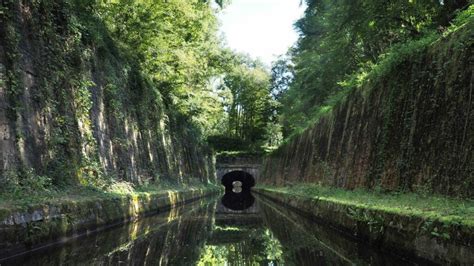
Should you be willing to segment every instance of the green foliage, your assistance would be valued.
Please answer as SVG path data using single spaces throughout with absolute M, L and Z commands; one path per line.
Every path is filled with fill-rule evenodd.
M 97 9 L 100 15 L 105 21 L 113 37 L 127 55 L 139 63 L 139 67 L 150 80 L 159 90 L 167 106 L 171 106 L 189 121 L 193 123 L 205 134 L 211 132 L 215 126 L 221 122 L 223 113 L 219 100 L 214 93 L 209 80 L 221 71 L 220 66 L 222 59 L 220 42 L 216 36 L 217 28 L 217 22 L 214 9 L 210 5 L 209 1 L 196 0 L 190 1 L 181 0 L 165 1 L 140 1 L 120 0 L 102 3 Z M 224 1 L 216 1 L 221 6 Z
M 404 60 L 418 53 L 436 40 L 440 35 L 460 26 L 472 17 L 472 6 L 468 0 L 456 1 L 415 1 L 397 2 L 370 0 L 354 1 L 306 0 L 307 6 L 304 17 L 295 24 L 301 36 L 296 47 L 290 51 L 291 70 L 285 71 L 275 71 L 274 87 L 278 88 L 281 81 L 291 73 L 295 74 L 281 97 L 282 106 L 280 119 L 283 126 L 283 134 L 287 137 L 307 126 L 307 121 L 314 121 L 313 117 L 318 116 L 320 108 L 327 106 L 328 99 L 342 95 L 352 88 L 358 87 L 364 82 L 376 79 Z M 281 70 L 281 60 L 274 63 L 274 69 Z
M 261 150 L 249 150 L 235 151 L 231 151 L 227 150 L 225 151 L 221 151 L 217 153 L 217 157 L 232 158 L 252 157 L 257 158 L 262 158 L 262 156 L 265 156 L 265 152 Z
M 55 190 L 55 189 L 52 183 L 52 179 L 46 176 L 41 176 L 37 175 L 33 169 L 29 168 L 25 168 L 18 171 L 13 171 L 7 172 L 5 176 L 0 180 L 0 194 L 10 195 L 15 198 L 21 197 L 27 195 L 36 195 L 40 194 L 49 193 Z
M 255 147 L 261 146 L 265 140 L 268 128 L 267 125 L 271 121 L 276 102 L 271 98 L 270 85 L 270 75 L 263 67 L 261 63 L 244 56 L 238 56 L 235 62 L 225 74 L 222 83 L 218 89 L 223 92 L 229 92 L 225 95 L 230 98 L 225 103 L 225 109 L 227 113 L 227 125 L 223 133 L 226 137 L 236 139 L 241 139 L 242 144 L 249 144 Z
M 7 184 L 2 180 L 0 184 L 0 216 L 2 210 L 20 208 L 45 204 L 71 202 L 88 201 L 92 199 L 100 200 L 106 198 L 148 196 L 151 194 L 162 194 L 166 195 L 170 192 L 186 191 L 198 189 L 212 191 L 219 191 L 220 187 L 213 184 L 206 184 L 196 180 L 182 184 L 172 179 L 164 179 L 159 183 L 154 183 L 139 185 L 124 181 L 108 180 L 107 187 L 103 188 L 99 188 L 94 186 L 65 186 L 59 188 L 53 185 L 50 178 L 43 176 L 37 176 L 31 169 L 21 173 L 21 178 L 16 172 L 8 174 L 9 180 Z M 20 178 L 24 181 L 19 182 Z
M 282 144 L 283 140 L 282 126 L 280 124 L 273 122 L 268 122 L 265 128 L 265 134 L 264 136 L 265 142 L 262 147 L 264 149 L 268 152 L 273 150 L 277 148 L 278 146 Z
M 291 57 L 287 55 L 285 56 L 280 56 L 276 61 L 272 63 L 271 74 L 271 93 L 274 99 L 279 100 L 289 88 L 290 85 L 293 81 L 295 73 L 294 72 L 294 66 L 291 61 Z
M 471 0 L 471 4 L 464 10 L 463 10 L 458 13 L 457 14 L 452 21 L 450 26 L 446 28 L 443 34 L 445 36 L 452 32 L 453 32 L 464 26 L 468 23 L 474 20 L 474 5 L 472 0 Z
M 4 64 L 6 71 L 0 82 L 7 85 L 9 120 L 16 125 L 28 109 L 34 111 L 40 139 L 30 140 L 36 136 L 25 126 L 13 128 L 18 146 L 32 153 L 39 158 L 33 173 L 39 181 L 47 178 L 56 187 L 79 185 L 102 190 L 110 186 L 114 179 L 123 179 L 137 183 L 143 178 L 132 176 L 127 168 L 127 159 L 119 158 L 133 149 L 135 144 L 130 137 L 130 131 L 140 136 L 139 145 L 148 141 L 148 147 L 164 154 L 159 154 L 154 165 L 142 158 L 134 158 L 138 163 L 137 167 L 142 173 L 148 171 L 149 175 L 144 180 L 163 173 L 174 175 L 180 166 L 192 172 L 197 162 L 188 162 L 188 158 L 201 148 L 205 148 L 202 141 L 204 134 L 209 134 L 224 118 L 223 106 L 210 83 L 210 78 L 220 73 L 223 54 L 217 34 L 216 9 L 207 0 L 142 1 L 49 0 L 44 1 L 4 1 L 0 6 L 2 14 L 0 18 L 6 58 Z M 118 172 L 109 177 L 103 158 L 104 154 L 99 154 L 99 143 L 106 134 L 111 140 L 109 146 Z M 23 84 L 26 71 L 20 66 L 26 62 L 33 73 L 29 73 L 33 86 Z M 27 35 L 29 47 L 20 49 L 20 38 Z M 20 163 L 13 172 L 28 168 Z M 33 106 L 24 106 L 29 100 L 31 95 Z M 30 95 L 25 97 L 25 87 L 29 88 Z M 173 150 L 179 151 L 180 155 L 172 154 Z M 104 132 L 104 125 L 110 129 Z M 186 165 L 178 166 L 184 160 Z M 221 5 L 226 1 L 216 1 Z M 100 129 L 95 127 L 100 122 Z
M 93 81 L 87 80 L 82 79 L 80 80 L 73 80 L 73 86 L 76 88 L 74 97 L 76 113 L 80 118 L 87 118 L 92 107 L 93 101 L 92 103 L 90 88 L 95 85 Z
M 207 142 L 217 151 L 240 151 L 249 150 L 251 147 L 251 143 L 244 140 L 239 137 L 235 137 L 222 135 L 213 135 L 215 136 L 210 136 L 207 138 Z

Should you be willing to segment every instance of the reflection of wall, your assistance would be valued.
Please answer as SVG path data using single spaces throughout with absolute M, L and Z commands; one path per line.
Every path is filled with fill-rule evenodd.
M 313 266 L 315 261 L 320 265 L 400 265 L 407 264 L 400 257 L 375 250 L 367 245 L 362 243 L 356 242 L 340 232 L 330 228 L 326 225 L 322 225 L 287 208 L 278 203 L 273 202 L 259 196 L 263 219 L 265 223 L 270 229 L 283 246 L 283 258 L 285 262 L 291 265 L 304 265 Z
M 36 245 L 58 240 L 58 239 L 97 228 L 101 228 L 124 221 L 138 218 L 151 213 L 161 212 L 169 208 L 178 206 L 214 193 L 208 190 L 197 189 L 193 190 L 162 193 L 141 194 L 134 197 L 123 197 L 119 198 L 109 197 L 98 200 L 93 198 L 89 200 L 51 203 L 26 210 L 21 208 L 13 209 L 9 212 L 3 212 L 4 218 L 0 219 L 0 258 L 19 249 L 27 249 L 32 245 Z

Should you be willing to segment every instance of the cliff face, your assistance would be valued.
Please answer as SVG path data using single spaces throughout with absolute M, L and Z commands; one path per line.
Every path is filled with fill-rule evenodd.
M 298 182 L 319 182 L 323 184 L 351 189 L 361 187 L 371 188 L 378 187 L 389 190 L 420 190 L 452 195 L 474 196 L 474 103 L 473 86 L 474 82 L 473 27 L 472 22 L 446 38 L 438 41 L 422 52 L 407 58 L 376 80 L 367 82 L 360 88 L 351 93 L 326 116 L 320 119 L 315 125 L 293 139 L 271 155 L 265 160 L 263 173 L 264 183 L 283 185 Z
M 0 6 L 0 183 L 10 178 L 27 174 L 51 176 L 56 183 L 94 183 L 104 175 L 135 182 L 139 182 L 164 177 L 175 178 L 182 182 L 191 177 L 206 181 L 214 178 L 213 163 L 208 149 L 199 142 L 196 131 L 181 117 L 163 102 L 159 91 L 141 72 L 139 66 L 123 56 L 110 37 L 104 25 L 85 4 L 75 5 L 73 1 L 56 1 L 11 1 Z

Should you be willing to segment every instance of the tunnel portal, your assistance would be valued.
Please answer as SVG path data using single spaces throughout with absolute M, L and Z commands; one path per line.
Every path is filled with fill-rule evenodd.
M 242 189 L 242 191 L 249 191 L 251 187 L 255 186 L 255 178 L 250 174 L 244 171 L 236 170 L 237 171 L 232 171 L 223 175 L 222 180 L 222 185 L 224 185 L 226 189 L 226 191 L 232 191 L 235 185 L 235 184 L 239 184 Z

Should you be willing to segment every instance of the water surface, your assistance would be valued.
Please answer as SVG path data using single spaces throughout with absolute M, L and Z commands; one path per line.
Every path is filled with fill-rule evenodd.
M 83 236 L 61 244 L 54 245 L 5 260 L 0 260 L 0 265 L 162 265 L 348 265 L 352 264 L 365 265 L 402 265 L 413 264 L 409 260 L 373 249 L 368 246 L 299 214 L 265 198 L 243 191 L 239 193 L 228 192 L 223 196 L 203 199 L 156 215 L 148 217 L 87 236 Z

